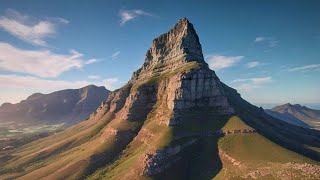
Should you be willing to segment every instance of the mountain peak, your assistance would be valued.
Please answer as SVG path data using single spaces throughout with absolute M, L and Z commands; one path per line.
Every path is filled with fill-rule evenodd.
M 144 64 L 143 63 L 142 67 L 133 74 L 133 79 L 137 79 L 141 76 L 149 75 L 154 74 L 155 70 L 159 73 L 177 68 L 183 65 L 188 62 L 195 61 L 206 66 L 202 52 L 202 48 L 197 34 L 192 23 L 190 23 L 188 19 L 182 18 L 167 32 L 154 39 L 152 42 L 151 48 L 147 51 Z
M 302 108 L 303 107 L 299 104 L 294 104 L 293 106 L 298 108 Z
M 296 108 L 300 109 L 303 107 L 299 104 L 295 104 L 288 103 L 281 105 L 274 107 L 274 108 L 278 109 L 277 108 L 279 109 L 280 108 L 285 108 L 290 109 L 288 108 L 292 109 L 290 108 Z
M 177 34 L 175 35 L 182 33 L 193 33 L 197 34 L 196 33 L 193 26 L 187 18 L 183 18 L 181 19 L 176 23 L 172 29 L 170 29 L 168 33 L 176 32 L 175 33 Z M 155 40 L 158 39 L 157 37 Z M 163 35 L 165 35 L 164 33 Z
M 44 95 L 41 93 L 35 93 L 31 95 L 26 99 L 29 100 L 34 99 L 40 97 Z
M 161 35 L 153 40 L 152 47 L 148 50 L 146 60 L 166 60 L 174 58 L 181 56 L 187 56 L 186 59 L 187 61 L 194 60 L 201 62 L 203 59 L 202 48 L 197 34 L 192 23 L 190 23 L 188 19 L 182 18 L 175 24 L 173 28 L 166 33 Z M 158 53 L 164 54 L 160 57 L 152 55 L 158 55 Z

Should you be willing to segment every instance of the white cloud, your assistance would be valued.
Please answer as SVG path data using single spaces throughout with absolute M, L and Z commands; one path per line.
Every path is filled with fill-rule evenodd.
M 261 87 L 257 85 L 244 83 L 245 84 L 238 85 L 240 86 L 234 87 L 238 90 L 240 90 L 246 92 L 250 92 L 257 88 Z
M 85 62 L 86 65 L 91 64 L 97 62 L 97 59 L 90 59 Z
M 24 88 L 29 89 L 27 88 L 34 89 L 43 89 L 44 91 L 51 90 L 65 89 L 72 88 L 79 88 L 87 85 L 91 83 L 84 81 L 74 81 L 72 82 L 60 80 L 53 80 L 43 79 L 31 76 L 27 76 L 9 75 L 0 75 L 0 87 L 7 88 Z
M 265 41 L 265 37 L 256 37 L 255 41 L 253 42 L 260 42 Z
M 300 71 L 313 70 L 317 71 L 320 70 L 320 64 L 309 64 L 311 65 L 307 65 L 298 67 L 292 68 L 288 70 L 289 72 Z
M 259 88 L 264 84 L 266 84 L 272 82 L 272 77 L 263 77 L 259 78 L 254 78 L 236 79 L 231 82 L 234 83 L 243 83 L 241 84 L 240 84 L 235 87 L 236 89 L 241 90 L 246 92 L 250 92 L 255 89 L 258 88 Z
M 96 61 L 95 59 L 85 60 L 83 58 L 84 55 L 72 49 L 69 54 L 57 54 L 52 52 L 48 50 L 25 50 L 17 48 L 7 43 L 0 42 L 0 70 L 5 70 L 14 72 L 18 72 L 30 74 L 42 77 L 56 77 L 62 73 L 70 70 L 75 68 L 77 69 L 81 68 L 87 64 L 92 63 Z
M 259 36 L 261 37 L 256 37 L 254 41 L 256 43 L 266 43 L 269 47 L 273 47 L 277 45 L 279 41 L 278 42 L 275 38 L 271 37 L 267 37 Z
M 256 67 L 260 65 L 260 63 L 256 61 L 252 61 L 254 62 L 250 62 L 245 65 L 249 68 L 253 68 Z
M 268 65 L 266 63 L 262 63 L 257 61 L 251 61 L 253 62 L 248 62 L 246 65 L 247 68 L 254 68 L 259 66 Z
M 100 79 L 101 77 L 97 75 L 89 75 L 88 78 L 91 79 Z
M 48 18 L 45 20 L 33 20 L 35 19 L 26 15 L 23 15 L 16 11 L 12 10 L 7 10 L 6 15 L 2 16 L 0 16 L 0 28 L 1 28 L 9 33 L 14 36 L 26 42 L 36 45 L 42 46 L 46 46 L 47 44 L 45 40 L 46 38 L 51 36 L 56 33 L 57 26 L 60 24 L 67 24 L 68 20 L 61 18 Z
M 116 86 L 116 85 L 119 81 L 118 78 L 110 78 L 102 80 L 102 83 L 100 83 L 104 85 L 102 86 L 104 86 L 108 89 L 110 90 L 114 90 Z
M 120 14 L 121 19 L 120 21 L 120 25 L 123 25 L 128 22 L 135 19 L 136 18 L 138 18 L 140 16 L 151 16 L 153 15 L 142 10 L 120 10 L 119 14 Z
M 98 80 L 88 81 L 72 81 L 44 79 L 31 76 L 6 75 L 5 75 L 0 75 L 0 87 L 2 90 L 2 96 L 6 98 L 0 98 L 0 104 L 4 102 L 18 102 L 25 98 L 33 93 L 39 92 L 44 93 L 48 93 L 59 90 L 66 89 L 75 89 L 83 87 L 92 84 L 99 86 L 105 86 L 108 90 L 113 90 L 120 85 L 118 78 L 109 78 L 97 81 Z M 10 93 L 14 91 L 16 93 Z
M 260 78 L 253 78 L 237 79 L 233 80 L 232 83 L 243 82 L 251 82 L 253 84 L 262 84 L 272 82 L 272 77 L 262 77 Z
M 33 89 L 38 89 L 43 91 L 46 92 L 49 90 L 51 90 L 55 91 L 61 89 L 75 88 L 79 88 L 92 84 L 94 84 L 98 86 L 104 86 L 108 89 L 113 90 L 116 86 L 119 81 L 118 78 L 110 78 L 104 79 L 100 81 L 72 81 L 58 80 L 44 79 L 31 76 L 6 75 L 0 75 L 0 87 L 7 88 L 12 88 Z
M 243 59 L 245 57 L 243 56 L 230 56 L 214 55 L 210 55 L 206 57 L 206 60 L 209 65 L 210 68 L 214 70 L 217 70 L 233 66 Z
M 120 51 L 118 51 L 114 52 L 111 56 L 111 59 L 114 60 L 120 55 Z

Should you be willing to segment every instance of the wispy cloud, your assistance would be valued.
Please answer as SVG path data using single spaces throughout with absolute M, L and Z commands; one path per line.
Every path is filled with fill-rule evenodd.
M 260 78 L 251 78 L 237 79 L 233 80 L 232 83 L 241 82 L 250 82 L 254 84 L 262 84 L 272 82 L 272 77 L 262 77 Z
M 108 89 L 110 90 L 114 90 L 116 88 L 116 84 L 119 83 L 119 79 L 117 78 L 110 78 L 102 80 L 102 82 L 100 84 L 104 86 Z
M 57 27 L 57 26 L 61 24 L 65 24 L 69 23 L 69 21 L 65 19 L 61 18 L 47 18 L 44 20 L 37 20 L 27 15 L 23 15 L 18 12 L 10 9 L 6 11 L 5 15 L 1 16 L 0 17 L 0 28 L 6 31 L 12 35 L 24 41 L 32 44 L 35 45 L 43 46 L 47 46 L 47 44 L 45 40 L 47 37 L 51 37 L 52 35 L 56 33 Z
M 86 65 L 91 64 L 99 61 L 96 60 L 98 59 L 90 59 L 89 61 L 88 59 L 85 63 Z
M 59 76 L 62 72 L 68 71 L 72 69 L 78 69 L 88 64 L 90 64 L 97 61 L 95 59 L 91 59 L 87 60 L 83 59 L 84 55 L 72 49 L 69 54 L 60 54 L 54 53 L 48 50 L 26 50 L 17 48 L 7 43 L 0 42 L 0 69 L 9 71 L 13 72 L 17 72 L 30 74 L 42 77 L 55 77 Z
M 256 61 L 252 61 L 254 62 L 250 62 L 246 64 L 247 68 L 253 68 L 259 66 L 260 63 Z
M 248 92 L 249 92 L 257 88 L 259 88 L 264 84 L 266 84 L 272 82 L 272 77 L 261 77 L 257 78 L 252 78 L 236 79 L 231 82 L 232 83 L 234 83 L 239 84 L 235 86 L 236 89 L 241 90 Z
M 91 79 L 100 79 L 101 77 L 97 75 L 89 75 L 88 78 Z
M 135 10 L 120 10 L 119 14 L 121 18 L 120 23 L 121 26 L 127 23 L 128 22 L 133 20 L 139 17 L 144 16 L 151 16 L 153 15 L 142 10 L 137 10 L 137 9 Z
M 253 62 L 248 62 L 246 65 L 247 68 L 254 68 L 260 66 L 266 65 L 266 63 L 262 63 L 257 61 L 251 61 Z
M 230 56 L 214 55 L 210 55 L 206 57 L 206 60 L 209 65 L 210 68 L 214 70 L 218 70 L 230 67 L 235 65 L 239 62 L 245 57 L 243 56 Z
M 113 90 L 120 85 L 118 78 L 108 78 L 100 80 L 84 81 L 70 81 L 60 80 L 44 79 L 31 76 L 6 75 L 0 75 L 0 88 L 5 89 L 9 92 L 15 92 L 11 98 L 0 98 L 0 104 L 5 101 L 13 102 L 17 102 L 21 100 L 32 93 L 39 92 L 44 93 L 48 93 L 59 90 L 66 89 L 74 89 L 83 87 L 92 84 L 99 86 L 105 86 L 108 90 Z M 20 98 L 14 98 L 15 96 Z
M 111 56 L 112 61 L 113 60 L 118 59 L 116 58 L 120 55 L 120 51 L 118 51 L 114 52 Z
M 255 41 L 253 42 L 261 42 L 266 40 L 266 38 L 264 37 L 256 37 Z
M 104 79 L 100 81 L 70 81 L 58 80 L 44 79 L 31 76 L 6 75 L 0 75 L 0 87 L 7 88 L 23 88 L 40 89 L 38 90 L 47 92 L 49 90 L 53 90 L 55 91 L 61 89 L 76 88 L 80 88 L 87 85 L 94 84 L 100 86 L 104 86 L 108 89 L 109 89 L 113 90 L 119 81 L 117 78 L 110 78 Z
M 312 70 L 319 71 L 320 69 L 320 64 L 309 64 L 311 65 L 307 65 L 293 68 L 287 70 L 290 72 L 299 71 L 303 71 Z
M 259 36 L 260 37 L 256 37 L 254 41 L 256 43 L 266 43 L 269 47 L 273 47 L 277 45 L 279 42 L 280 41 L 278 41 L 274 38 L 273 37 L 269 37 Z

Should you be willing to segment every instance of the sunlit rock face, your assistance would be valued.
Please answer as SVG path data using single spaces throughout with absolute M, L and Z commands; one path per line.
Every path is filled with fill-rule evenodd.
M 213 71 L 209 69 L 207 64 L 204 60 L 201 45 L 198 36 L 192 24 L 185 18 L 183 18 L 170 30 L 166 33 L 161 35 L 153 40 L 151 47 L 146 54 L 145 61 L 141 68 L 134 72 L 129 83 L 134 84 L 154 77 L 170 75 L 163 82 L 159 82 L 156 86 L 158 86 L 156 93 L 162 92 L 166 97 L 168 109 L 175 111 L 171 124 L 179 119 L 177 116 L 185 110 L 192 108 L 199 107 L 214 108 L 218 114 L 230 114 L 234 113 L 234 109 L 229 104 L 221 87 L 221 83 L 219 79 Z M 196 68 L 191 65 L 190 69 L 186 68 L 190 63 L 194 63 Z M 181 69 L 186 69 L 186 71 L 178 71 Z M 178 73 L 171 73 L 176 71 Z
M 160 73 L 166 71 L 171 70 L 180 66 L 187 62 L 194 61 L 207 65 L 206 64 L 203 57 L 201 45 L 199 41 L 199 38 L 192 24 L 185 18 L 179 21 L 170 31 L 166 33 L 161 35 L 153 40 L 151 48 L 147 51 L 144 64 L 143 63 L 142 67 L 133 74 L 132 81 L 141 78 Z

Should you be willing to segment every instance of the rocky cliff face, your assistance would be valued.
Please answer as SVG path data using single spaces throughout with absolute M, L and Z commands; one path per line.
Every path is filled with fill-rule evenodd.
M 163 73 L 167 71 L 175 69 L 180 66 L 185 64 L 187 62 L 195 61 L 202 64 L 206 64 L 203 57 L 201 45 L 199 41 L 199 38 L 192 24 L 188 20 L 184 18 L 179 21 L 170 31 L 166 33 L 161 35 L 157 38 L 153 40 L 151 48 L 147 51 L 144 63 L 141 68 L 134 73 L 131 82 L 135 82 L 135 80 L 147 77 L 151 75 L 155 75 Z
M 164 83 L 165 89 L 163 93 L 167 95 L 167 106 L 169 110 L 174 110 L 174 115 L 168 124 L 173 125 L 179 123 L 179 113 L 183 113 L 183 111 L 192 108 L 210 108 L 215 110 L 221 114 L 230 114 L 234 113 L 234 109 L 230 106 L 221 86 L 221 83 L 219 79 L 213 71 L 209 69 L 203 57 L 201 45 L 199 41 L 199 38 L 193 26 L 188 20 L 184 18 L 179 21 L 170 31 L 153 40 L 151 48 L 147 51 L 145 61 L 141 68 L 136 71 L 129 82 L 130 85 L 134 86 L 138 86 L 149 83 L 153 83 L 158 86 Z
M 214 72 L 210 70 L 204 60 L 201 47 L 198 36 L 193 26 L 188 20 L 184 18 L 179 21 L 170 31 L 153 40 L 151 48 L 147 51 L 144 63 L 141 68 L 134 72 L 130 81 L 122 88 L 111 94 L 106 104 L 106 111 L 117 113 L 119 111 L 121 111 L 121 118 L 127 120 L 143 120 L 151 110 L 157 101 L 164 101 L 165 108 L 172 112 L 172 116 L 163 123 L 169 125 L 178 125 L 181 121 L 180 114 L 192 108 L 208 108 L 217 112 L 217 114 L 233 114 L 234 110 L 230 105 L 221 86 L 221 82 Z

